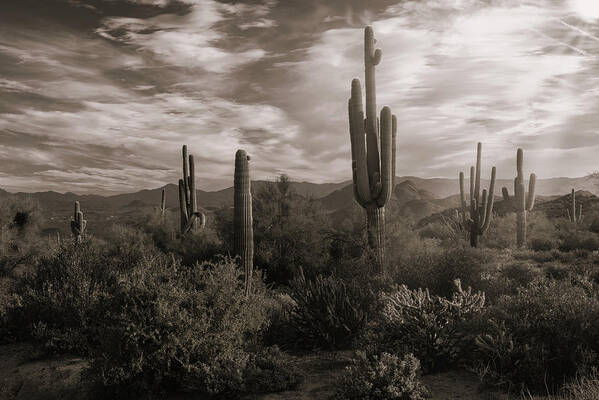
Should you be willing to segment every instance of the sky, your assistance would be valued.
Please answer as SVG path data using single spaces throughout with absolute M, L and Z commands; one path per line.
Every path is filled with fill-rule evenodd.
M 235 151 L 241 147 L 250 154 L 253 179 L 273 179 L 283 172 L 296 181 L 337 182 L 351 179 L 347 105 L 352 77 L 363 79 L 363 27 L 371 23 L 383 58 L 377 68 L 377 108 L 388 104 L 398 119 L 397 176 L 455 177 L 475 162 L 476 141 L 483 142 L 483 177 L 496 165 L 498 178 L 515 177 L 516 148 L 524 148 L 526 175 L 534 171 L 539 178 L 582 176 L 599 169 L 599 4 L 596 0 L 326 0 L 2 0 L 0 22 L 0 188 L 11 191 L 47 191 L 112 194 L 159 187 L 177 181 L 181 174 L 181 146 L 186 143 L 195 160 L 198 189 L 215 190 L 231 186 Z

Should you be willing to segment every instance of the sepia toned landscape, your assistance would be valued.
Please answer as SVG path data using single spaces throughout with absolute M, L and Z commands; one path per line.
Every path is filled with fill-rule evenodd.
M 596 160 L 599 92 L 599 6 L 591 0 L 270 1 L 180 0 L 10 0 L 0 6 L 0 380 L 0 399 L 55 399 L 458 400 L 599 400 L 599 165 Z

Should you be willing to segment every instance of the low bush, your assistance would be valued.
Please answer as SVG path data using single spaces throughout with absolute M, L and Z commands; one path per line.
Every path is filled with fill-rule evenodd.
M 66 244 L 57 249 L 54 253 L 39 260 L 34 273 L 26 275 L 15 286 L 15 295 L 13 304 L 7 312 L 9 329 L 19 338 L 36 340 L 43 352 L 58 353 L 72 352 L 82 354 L 86 352 L 90 323 L 90 313 L 98 305 L 100 293 L 104 290 L 106 279 L 104 272 L 106 266 L 99 247 L 94 241 L 86 241 L 80 245 Z
M 597 357 L 599 346 L 599 322 L 596 317 L 599 312 L 599 302 L 593 293 L 592 284 L 580 280 L 576 282 L 537 279 L 525 288 L 520 288 L 516 294 L 504 296 L 487 311 L 488 325 L 476 340 L 478 351 L 477 360 L 478 370 L 484 382 L 505 387 L 517 387 L 539 393 L 547 390 L 556 391 L 563 383 L 579 374 L 584 375 L 599 365 Z
M 451 299 L 437 296 L 431 296 L 427 289 L 410 290 L 405 286 L 400 286 L 394 292 L 382 295 L 384 305 L 381 326 L 377 327 L 378 334 L 374 336 L 375 342 L 394 353 L 404 353 L 409 352 L 414 354 L 423 362 L 423 369 L 426 373 L 439 371 L 449 367 L 463 364 L 474 345 L 474 335 L 469 325 L 471 320 L 482 311 L 485 301 L 484 293 L 473 293 L 471 289 L 463 290 L 458 279 Z
M 350 366 L 347 367 L 336 386 L 336 391 L 333 398 L 337 400 L 424 400 L 428 394 L 426 387 L 418 380 L 419 362 L 411 353 L 400 357 L 387 353 L 382 353 L 378 355 L 368 355 L 362 351 L 358 351 Z
M 264 286 L 260 284 L 260 275 L 256 274 L 255 291 L 250 297 L 245 296 L 241 270 L 229 258 L 216 263 L 206 263 L 190 269 L 161 260 L 146 265 L 121 278 L 103 294 L 93 317 L 95 341 L 90 344 L 90 375 L 103 389 L 107 395 L 118 396 L 164 391 L 191 391 L 208 395 L 233 396 L 247 391 L 280 390 L 296 383 L 294 376 L 286 372 L 275 353 L 253 354 L 259 346 L 260 333 L 267 324 Z
M 349 347 L 354 340 L 362 334 L 371 320 L 376 317 L 378 306 L 377 295 L 368 282 L 348 282 L 334 276 L 325 277 L 320 275 L 313 279 L 306 279 L 300 269 L 300 276 L 293 281 L 289 293 L 294 303 L 289 319 L 288 329 L 289 335 L 289 341 L 300 347 L 311 348 L 326 348 L 339 349 Z

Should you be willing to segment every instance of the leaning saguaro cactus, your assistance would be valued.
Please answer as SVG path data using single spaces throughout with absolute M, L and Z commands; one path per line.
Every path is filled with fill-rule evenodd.
M 469 218 L 466 217 L 467 207 L 464 191 L 464 175 L 462 171 L 459 174 L 460 198 L 462 223 L 469 228 L 470 234 L 470 244 L 473 248 L 478 246 L 478 238 L 486 233 L 491 222 L 494 202 L 494 190 L 496 175 L 496 168 L 492 167 L 490 184 L 488 194 L 486 189 L 482 191 L 482 199 L 480 196 L 480 187 L 481 161 L 482 143 L 477 143 L 477 153 L 476 168 L 471 165 L 470 172 L 470 201 Z
M 73 234 L 76 243 L 81 243 L 82 239 L 82 235 L 84 234 L 87 224 L 87 221 L 83 219 L 83 213 L 80 208 L 80 204 L 79 201 L 74 201 L 74 214 L 71 220 L 71 230 Z
M 380 113 L 380 121 L 376 115 L 376 108 L 375 66 L 380 62 L 382 53 L 380 49 L 374 49 L 375 40 L 372 28 L 367 26 L 364 32 L 365 86 L 366 93 L 365 117 L 362 100 L 361 85 L 359 79 L 353 79 L 351 87 L 351 97 L 348 104 L 352 162 L 352 171 L 355 199 L 367 212 L 368 241 L 371 248 L 375 250 L 378 267 L 382 266 L 384 259 L 384 208 L 393 194 L 395 175 L 395 163 L 397 122 L 389 107 L 383 107 Z
M 571 194 L 571 202 L 570 207 L 566 209 L 568 216 L 569 220 L 573 223 L 575 224 L 579 224 L 583 221 L 582 204 L 579 203 L 577 209 L 576 204 L 575 191 L 572 187 Z
M 247 296 L 250 292 L 253 269 L 254 246 L 253 239 L 252 200 L 249 167 L 250 156 L 243 150 L 237 150 L 235 157 L 234 190 L 234 241 L 235 253 L 240 257 L 242 266 L 245 274 L 245 292 Z
M 181 226 L 181 232 L 183 235 L 187 233 L 193 228 L 197 226 L 201 228 L 205 227 L 206 216 L 197 210 L 197 204 L 195 184 L 195 168 L 193 155 L 187 155 L 187 147 L 185 144 L 182 149 L 183 163 L 183 179 L 179 179 L 179 198 Z
M 523 150 L 520 148 L 517 149 L 517 175 L 514 181 L 514 195 L 511 199 L 507 188 L 502 188 L 503 199 L 516 211 L 517 217 L 517 246 L 521 247 L 525 246 L 527 225 L 527 213 L 533 210 L 535 199 L 535 193 L 536 175 L 533 173 L 530 174 L 528 196 L 525 192 L 523 169 Z

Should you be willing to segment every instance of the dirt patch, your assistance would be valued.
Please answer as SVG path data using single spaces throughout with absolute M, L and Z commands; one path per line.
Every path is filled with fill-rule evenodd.
M 32 347 L 28 345 L 17 344 L 0 346 L 0 400 L 51 400 L 55 399 L 68 400 L 79 400 L 87 398 L 88 389 L 81 379 L 82 372 L 87 365 L 86 361 L 79 358 L 68 358 L 64 357 L 52 359 L 37 360 L 31 359 Z

